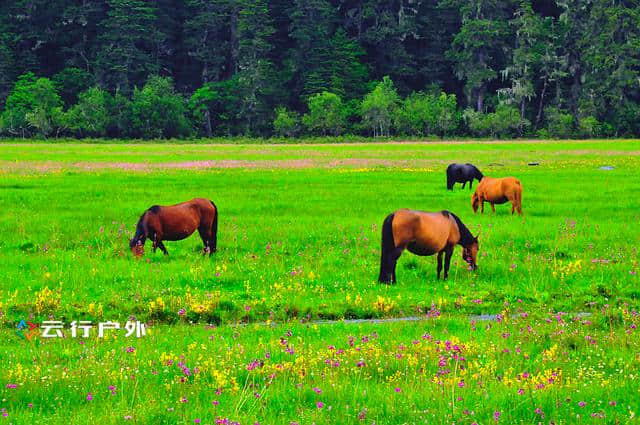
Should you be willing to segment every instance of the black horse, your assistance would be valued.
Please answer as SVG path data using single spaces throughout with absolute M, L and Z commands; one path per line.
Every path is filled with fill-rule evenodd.
M 453 190 L 454 183 L 462 183 L 463 190 L 468 181 L 470 185 L 468 189 L 472 189 L 472 185 L 474 178 L 481 181 L 484 176 L 477 167 L 469 163 L 462 164 L 455 163 L 448 166 L 446 171 L 447 177 L 447 190 Z

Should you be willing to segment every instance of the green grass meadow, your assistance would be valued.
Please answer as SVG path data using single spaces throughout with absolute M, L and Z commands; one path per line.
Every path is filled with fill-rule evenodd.
M 0 423 L 101 423 L 308 424 L 637 423 L 640 412 L 640 365 L 638 248 L 640 244 L 640 141 L 606 141 L 411 143 L 288 145 L 0 143 L 0 363 Z M 451 210 L 480 238 L 479 271 L 468 271 L 456 247 L 448 281 L 436 280 L 436 257 L 417 257 L 405 251 L 398 262 L 398 285 L 379 285 L 380 225 L 387 214 L 402 207 L 428 211 Z M 197 234 L 181 242 L 166 242 L 169 256 L 151 252 L 150 243 L 142 260 L 133 259 L 127 245 L 142 211 L 154 204 L 169 205 L 196 197 L 211 198 L 219 208 L 218 252 L 209 258 L 201 256 L 202 244 Z M 516 176 L 523 183 L 523 217 L 512 216 L 508 205 L 496 206 L 497 213 L 472 214 L 469 189 L 446 190 L 445 168 L 451 162 L 474 162 L 487 176 Z M 126 338 L 117 331 L 105 338 L 54 338 L 22 338 L 15 325 L 23 319 L 38 323 L 44 320 L 143 321 L 150 333 L 142 338 Z M 419 317 L 411 322 L 349 323 L 341 319 Z

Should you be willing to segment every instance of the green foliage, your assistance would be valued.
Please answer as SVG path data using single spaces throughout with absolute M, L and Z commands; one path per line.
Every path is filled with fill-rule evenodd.
M 342 98 L 345 123 L 340 132 L 380 135 L 437 133 L 441 135 L 468 134 L 469 127 L 456 126 L 460 114 L 449 108 L 436 125 L 434 107 L 423 99 L 409 98 L 390 117 L 373 107 L 365 117 L 361 108 L 364 99 L 384 76 L 389 76 L 401 99 L 413 93 L 431 93 L 432 86 L 457 96 L 456 110 L 472 109 L 490 115 L 476 120 L 476 133 L 521 136 L 538 132 L 548 122 L 546 107 L 562 108 L 574 117 L 571 131 L 550 132 L 583 137 L 591 134 L 628 136 L 639 135 L 640 73 L 640 7 L 634 1 L 614 2 L 570 0 L 535 2 L 528 0 L 447 0 L 427 1 L 237 0 L 16 0 L 0 2 L 0 109 L 20 76 L 28 71 L 52 79 L 67 111 L 78 102 L 78 95 L 91 87 L 100 87 L 112 95 L 118 111 L 131 110 L 130 97 L 154 75 L 170 76 L 178 93 L 193 100 L 188 118 L 201 136 L 272 136 L 276 106 L 303 114 L 311 96 L 326 91 Z M 65 124 L 51 126 L 53 121 L 40 108 L 29 124 L 25 111 L 3 112 L 3 134 L 57 133 Z M 521 120 L 516 133 L 488 123 L 501 102 L 517 108 Z M 123 113 L 109 125 L 106 134 L 111 137 L 140 135 L 138 124 Z M 153 129 L 154 135 L 164 134 L 164 129 Z M 100 122 L 89 132 L 103 128 Z
M 26 113 L 27 122 L 34 128 L 37 134 L 47 137 L 53 134 L 58 135 L 60 130 L 64 127 L 64 117 L 62 107 L 62 101 L 56 90 L 54 83 L 50 80 L 46 78 L 38 78 L 30 89 L 33 97 L 32 109 Z
M 244 89 L 242 85 L 242 81 L 237 78 L 234 78 L 224 81 L 208 83 L 194 92 L 189 101 L 189 107 L 198 121 L 202 122 L 204 127 L 211 125 L 213 134 L 230 136 L 240 133 L 241 124 L 240 119 L 240 113 L 242 106 L 242 101 L 240 96 Z
M 58 133 L 64 125 L 62 107 L 62 101 L 56 90 L 54 83 L 46 78 L 37 78 L 33 73 L 26 73 L 19 77 L 18 81 L 7 99 L 4 110 L 1 117 L 0 130 L 8 134 L 24 136 L 30 135 L 32 130 L 36 133 L 45 137 Z
M 309 97 L 308 104 L 309 113 L 302 116 L 302 122 L 309 132 L 322 135 L 332 135 L 336 136 L 341 134 L 345 127 L 346 123 L 345 111 L 340 96 L 327 92 L 321 92 Z
M 456 95 L 448 95 L 443 92 L 437 95 L 419 92 L 413 93 L 402 102 L 402 107 L 398 109 L 395 118 L 395 125 L 397 129 L 401 134 L 422 136 L 426 136 L 432 134 L 437 134 L 444 136 L 452 133 L 457 129 L 461 117 L 457 109 Z
M 300 116 L 294 111 L 288 111 L 285 107 L 281 106 L 275 109 L 276 116 L 273 122 L 274 132 L 281 137 L 294 137 L 299 132 L 300 124 Z
M 106 136 L 109 129 L 115 124 L 115 120 L 118 115 L 113 113 L 115 108 L 115 100 L 108 92 L 97 87 L 93 87 L 79 94 L 78 101 L 67 113 L 67 117 L 68 127 L 79 136 L 83 137 L 87 136 L 100 137 Z
M 573 133 L 574 123 L 573 115 L 569 113 L 554 107 L 550 107 L 545 109 L 546 124 L 547 122 L 546 128 L 550 136 L 554 138 L 567 138 L 571 137 Z
M 524 128 L 528 127 L 530 123 L 526 119 L 522 119 L 519 112 L 516 108 L 505 104 L 498 105 L 495 112 L 486 114 L 469 109 L 465 110 L 463 114 L 463 118 L 467 127 L 474 136 L 497 138 L 513 137 L 521 134 Z
M 70 67 L 63 70 L 52 77 L 58 91 L 66 106 L 68 107 L 76 103 L 79 94 L 91 87 L 96 83 L 93 75 L 87 71 L 77 68 Z
M 640 134 L 640 104 L 630 101 L 625 101 L 611 109 L 607 115 L 607 121 L 613 126 L 616 135 L 623 135 L 628 136 Z
M 585 138 L 592 138 L 602 136 L 604 135 L 602 124 L 598 120 L 598 119 L 592 116 L 588 116 L 580 119 L 578 123 L 578 136 Z
M 392 121 L 400 102 L 400 98 L 392 81 L 388 76 L 385 76 L 370 93 L 366 95 L 361 105 L 361 112 L 364 123 L 372 130 L 374 137 L 385 136 L 390 135 Z
M 155 76 L 149 79 L 142 89 L 135 89 L 133 95 L 131 104 L 133 136 L 147 138 L 161 138 L 182 137 L 190 135 L 191 127 L 186 115 L 187 111 L 184 99 L 180 94 L 175 93 L 171 79 Z

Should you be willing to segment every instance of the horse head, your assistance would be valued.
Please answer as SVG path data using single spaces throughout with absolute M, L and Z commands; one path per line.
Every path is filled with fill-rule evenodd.
M 462 255 L 464 261 L 468 263 L 471 270 L 477 270 L 478 267 L 476 262 L 478 250 L 479 250 L 478 236 L 474 236 L 470 242 L 463 246 Z
M 477 193 L 478 192 L 476 192 L 471 195 L 471 203 L 474 213 L 477 213 L 478 209 L 480 205 L 479 197 Z
M 140 257 L 145 254 L 144 253 L 144 239 L 136 236 L 133 237 L 130 242 L 130 247 L 132 254 L 136 257 Z

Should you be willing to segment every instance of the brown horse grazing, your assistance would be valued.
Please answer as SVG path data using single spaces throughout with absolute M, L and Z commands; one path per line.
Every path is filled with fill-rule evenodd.
M 513 177 L 497 178 L 483 177 L 471 199 L 472 207 L 475 214 L 480 206 L 481 212 L 484 213 L 484 202 L 489 202 L 494 213 L 495 209 L 494 204 L 503 204 L 509 201 L 512 203 L 512 214 L 517 210 L 518 214 L 522 216 L 522 186 L 519 180 Z
M 212 201 L 200 197 L 189 201 L 170 206 L 153 206 L 144 212 L 137 223 L 136 232 L 130 243 L 131 252 L 138 257 L 144 254 L 144 245 L 148 237 L 153 241 L 153 253 L 159 247 L 166 256 L 168 253 L 162 241 L 167 240 L 171 241 L 182 240 L 189 236 L 197 229 L 204 244 L 204 253 L 211 253 L 217 250 L 218 209 Z
M 477 270 L 476 259 L 478 248 L 478 238 L 473 236 L 466 226 L 453 213 L 446 211 L 432 213 L 405 209 L 401 209 L 387 216 L 382 227 L 382 246 L 379 282 L 384 283 L 396 283 L 396 266 L 397 260 L 405 248 L 411 253 L 422 256 L 429 256 L 437 253 L 437 276 L 439 280 L 442 269 L 442 257 L 445 253 L 444 279 L 447 279 L 451 260 L 455 245 L 459 244 L 463 246 L 462 256 L 473 270 Z

